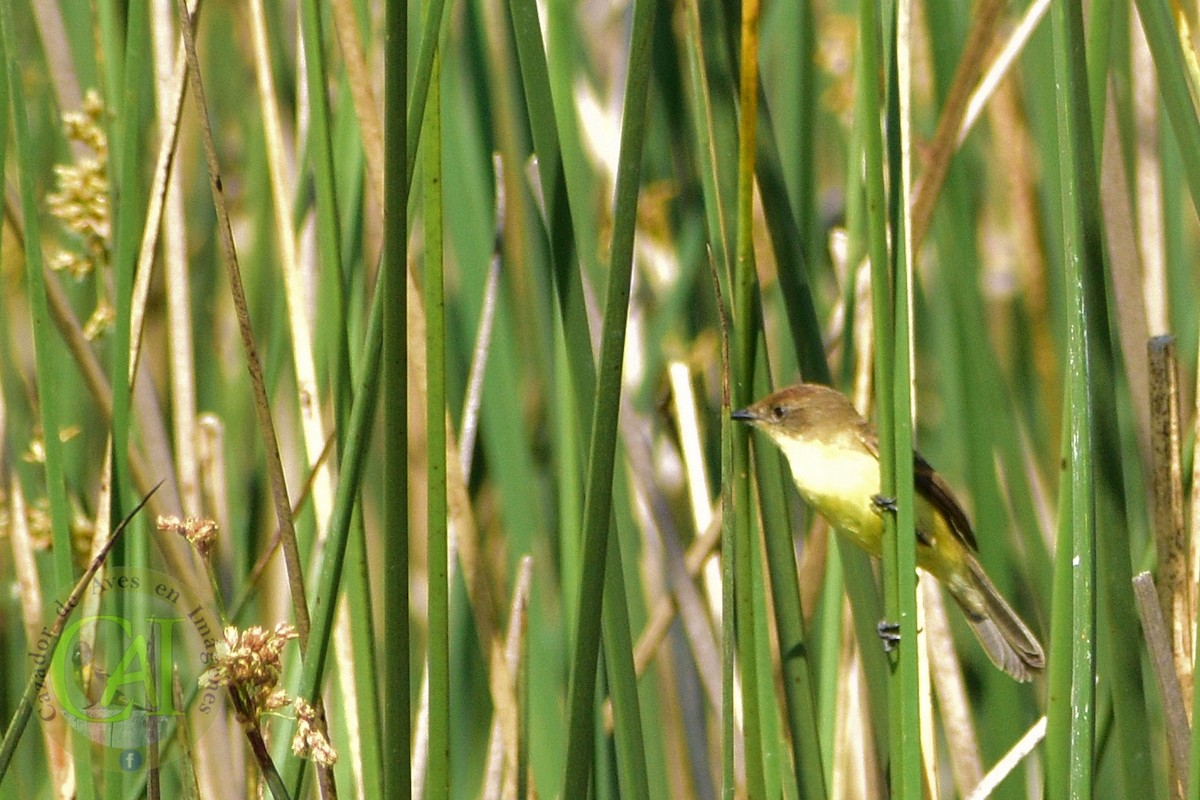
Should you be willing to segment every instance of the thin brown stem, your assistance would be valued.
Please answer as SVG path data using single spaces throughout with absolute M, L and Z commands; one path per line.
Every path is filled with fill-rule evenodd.
M 912 214 L 912 240 L 914 248 L 918 249 L 928 230 L 934 205 L 944 182 L 952 155 L 958 148 L 959 131 L 973 90 L 981 72 L 1002 13 L 1006 5 L 1006 0 L 981 0 L 975 11 L 971 29 L 963 49 L 963 53 L 947 94 L 922 175 L 914 191 Z
M 247 362 L 255 409 L 267 459 L 267 468 L 276 517 L 283 533 L 283 546 L 297 630 L 302 651 L 306 651 L 310 624 L 301 562 L 279 446 L 268 398 L 262 364 L 257 351 L 220 174 L 195 43 L 194 28 L 184 0 L 180 0 L 179 9 L 189 69 L 188 75 L 199 118 L 203 148 L 207 163 L 221 252 L 227 269 L 235 312 Z

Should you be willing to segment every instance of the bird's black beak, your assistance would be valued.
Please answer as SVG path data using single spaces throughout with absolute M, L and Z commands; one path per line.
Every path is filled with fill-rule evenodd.
M 731 418 L 735 420 L 752 422 L 757 420 L 757 416 L 750 408 L 743 408 L 745 409 L 736 410 L 731 412 Z

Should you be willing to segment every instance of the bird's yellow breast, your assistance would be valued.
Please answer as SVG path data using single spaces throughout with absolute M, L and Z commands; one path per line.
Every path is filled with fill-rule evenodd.
M 882 516 L 874 501 L 881 488 L 879 461 L 855 440 L 836 439 L 830 442 L 787 437 L 776 440 L 787 458 L 798 490 L 806 502 L 857 545 L 877 557 L 881 555 L 883 527 Z M 915 524 L 920 536 L 916 553 L 918 566 L 930 572 L 940 580 L 953 582 L 962 571 L 967 555 L 966 545 L 953 534 L 943 516 L 921 496 L 916 495 Z
M 880 470 L 878 460 L 860 446 L 840 439 L 830 442 L 815 441 L 799 438 L 787 437 L 777 441 L 788 460 L 796 486 L 807 503 L 864 549 L 877 556 L 881 553 L 882 520 L 872 498 L 880 492 Z

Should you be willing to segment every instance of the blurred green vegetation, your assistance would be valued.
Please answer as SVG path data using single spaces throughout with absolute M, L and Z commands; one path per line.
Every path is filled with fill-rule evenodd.
M 402 2 L 204 2 L 195 31 L 208 118 L 271 429 L 256 405 L 191 84 L 171 137 L 178 5 L 3 0 L 6 56 L 0 143 L 5 182 L 0 319 L 0 495 L 3 499 L 0 717 L 15 718 L 39 628 L 115 522 L 160 480 L 163 485 L 109 562 L 164 573 L 222 600 L 232 626 L 295 624 L 299 584 L 274 546 L 282 500 L 291 504 L 313 638 L 285 649 L 284 684 L 292 695 L 322 687 L 340 794 L 379 797 L 404 706 L 387 693 L 389 666 L 407 662 L 414 778 L 425 797 L 612 796 L 880 797 L 932 779 L 931 796 L 963 796 L 1046 714 L 1046 732 L 992 797 L 1175 795 L 1164 714 L 1129 577 L 1157 567 L 1160 597 L 1172 601 L 1164 563 L 1181 558 L 1178 664 L 1191 663 L 1196 577 L 1190 539 L 1200 276 L 1196 264 L 1200 137 L 1192 17 L 1160 0 L 1026 3 L 768 3 L 749 29 L 737 3 Z M 873 631 L 884 613 L 876 570 L 804 509 L 774 452 L 728 427 L 729 408 L 798 380 L 830 382 L 870 410 L 874 359 L 908 351 L 885 312 L 910 262 L 915 441 L 969 508 L 987 571 L 1047 646 L 1049 670 L 1022 686 L 992 667 L 954 610 L 947 642 L 937 603 L 925 609 L 919 642 L 936 648 L 929 686 L 905 685 L 921 703 L 925 764 L 889 761 L 889 663 Z M 233 714 L 187 736 L 173 728 L 160 769 L 112 773 L 82 737 L 60 750 L 50 726 L 26 728 L 0 788 L 3 797 L 49 798 L 73 770 L 79 797 L 135 797 L 158 781 L 165 796 L 242 797 L 264 781 Z M 1175 336 L 1183 457 L 1174 479 L 1179 551 L 1155 546 L 1156 458 L 1147 341 Z M 211 584 L 187 543 L 153 529 L 157 514 L 209 516 L 220 524 Z M 316 795 L 317 776 L 288 752 L 293 722 L 266 716 L 267 743 L 289 792 Z M 80 206 L 51 199 L 89 158 L 103 225 L 97 236 L 80 231 Z M 165 139 L 173 182 L 157 221 L 156 165 Z M 93 145 L 71 136 L 62 116 L 86 108 Z M 407 59 L 406 84 L 386 93 L 385 59 Z M 407 42 L 384 41 L 386 14 L 407 13 Z M 742 53 L 758 51 L 759 82 L 740 89 Z M 406 452 L 387 452 L 383 421 L 405 427 Z M 130 339 L 138 343 L 136 388 L 111 392 L 130 365 Z M 402 280 L 387 251 L 407 239 L 408 290 Z M 409 617 L 386 613 L 385 591 L 405 590 Z M 407 526 L 388 509 L 395 495 L 408 505 Z M 1190 716 L 1190 665 L 1181 694 Z

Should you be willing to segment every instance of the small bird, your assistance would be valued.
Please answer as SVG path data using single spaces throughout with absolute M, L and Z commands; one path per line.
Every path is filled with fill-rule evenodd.
M 787 457 L 796 487 L 805 501 L 859 546 L 878 558 L 881 554 L 883 529 L 882 512 L 890 502 L 881 496 L 878 434 L 844 395 L 823 385 L 801 383 L 778 391 L 731 415 L 734 419 L 747 422 L 768 435 Z M 1044 667 L 1045 656 L 1037 639 L 998 592 L 974 555 L 977 545 L 969 520 L 947 484 L 918 453 L 913 454 L 918 567 L 938 578 L 959 605 L 988 656 L 997 667 L 1022 683 Z

